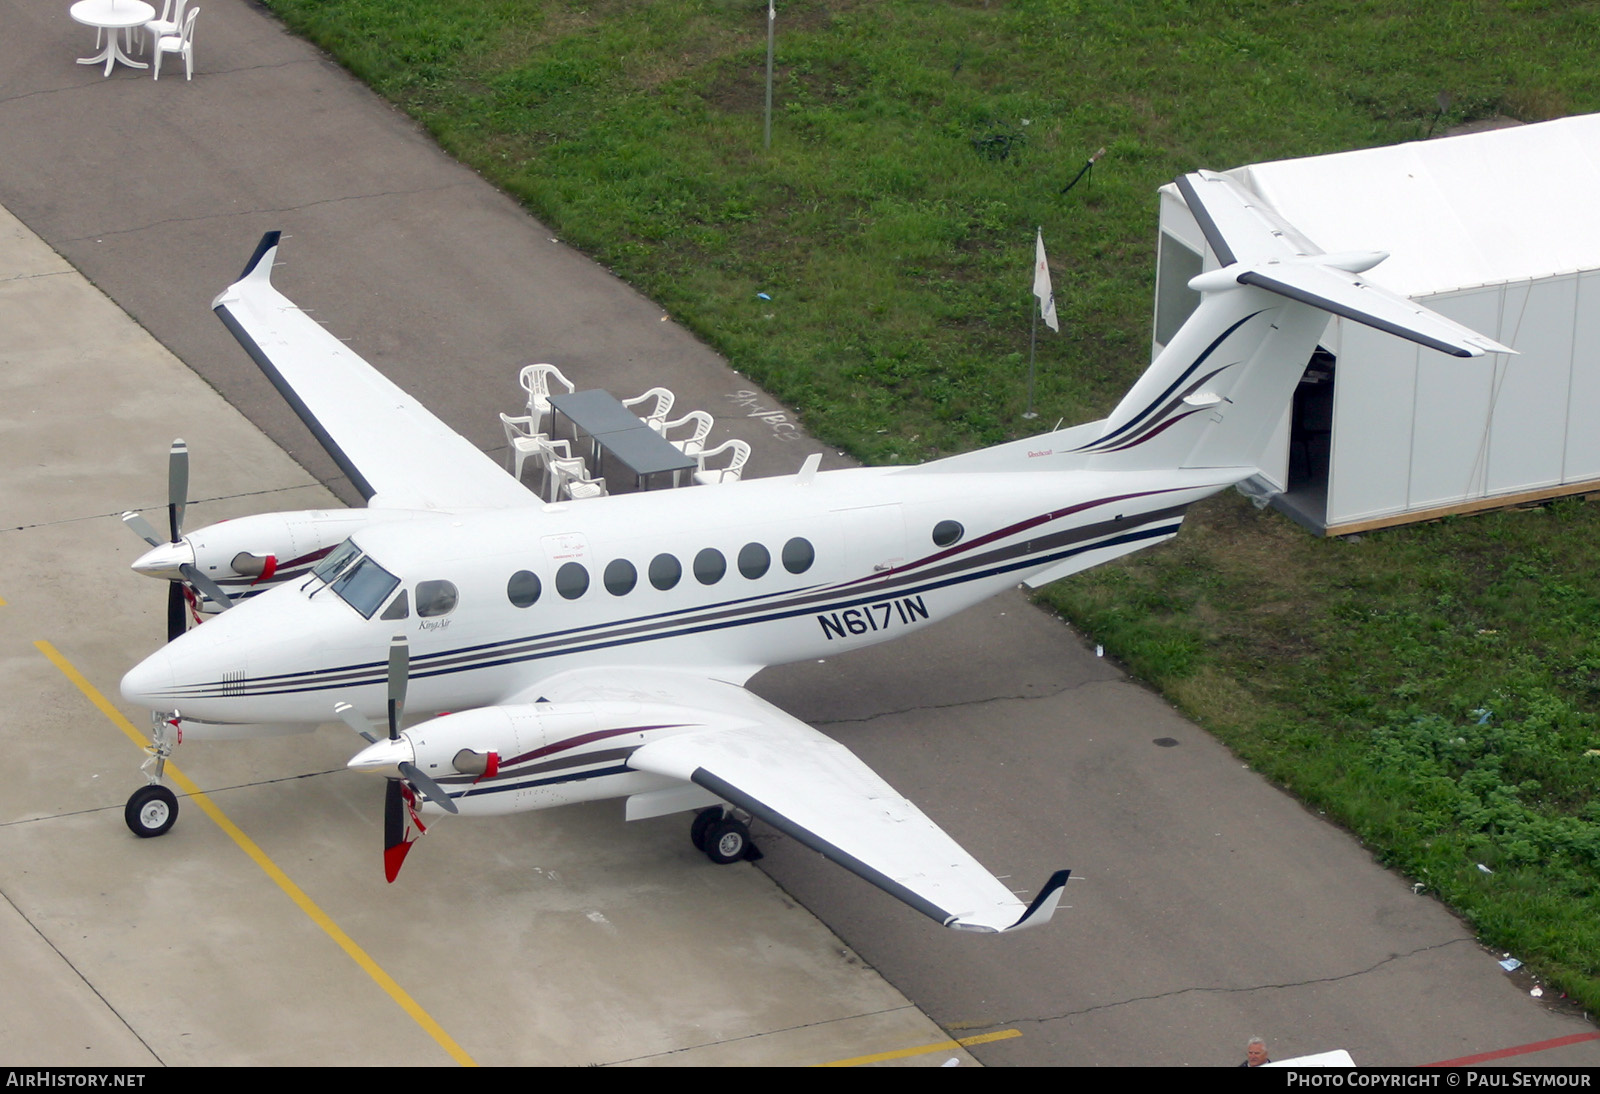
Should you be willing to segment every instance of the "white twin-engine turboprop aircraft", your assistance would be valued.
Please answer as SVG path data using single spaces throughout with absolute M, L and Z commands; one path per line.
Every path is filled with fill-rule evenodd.
M 174 580 L 177 627 L 187 598 L 230 604 L 225 583 L 265 590 L 173 640 L 126 675 L 122 695 L 155 711 L 150 781 L 128 803 L 129 825 L 143 836 L 166 831 L 177 801 L 158 780 L 176 737 L 241 736 L 344 719 L 372 741 L 349 765 L 388 776 L 386 859 L 392 881 L 419 809 L 491 815 L 619 796 L 630 820 L 695 809 L 694 842 L 718 862 L 746 854 L 748 817 L 758 817 L 951 928 L 996 933 L 1048 921 L 1068 874 L 1062 869 L 1026 904 L 847 749 L 744 689 L 761 667 L 831 654 L 909 634 L 1020 582 L 1034 587 L 1176 535 L 1187 506 L 1251 475 L 1332 311 L 1461 357 L 1509 349 L 1357 277 L 1383 254 L 1325 255 L 1222 175 L 1191 173 L 1178 184 L 1225 266 L 1193 279 L 1202 303 L 1108 419 L 914 467 L 817 471 L 817 456 L 791 476 L 546 505 L 271 287 L 278 233 L 268 233 L 241 277 L 213 307 L 369 501 L 366 510 L 266 515 L 182 535 L 183 459 L 175 456 L 170 544 L 136 518 L 131 522 L 156 546 L 134 568 Z M 455 711 L 401 728 L 401 705 L 415 715 Z M 390 723 L 386 738 L 367 729 L 380 716 Z

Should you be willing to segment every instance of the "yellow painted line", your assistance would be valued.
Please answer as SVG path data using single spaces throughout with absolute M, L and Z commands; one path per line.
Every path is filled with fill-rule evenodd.
M 852 1058 L 816 1065 L 822 1067 L 853 1067 L 952 1050 L 995 1041 L 1009 1039 L 1022 1036 L 1020 1030 L 1010 1029 L 954 1040 L 949 1040 L 921 1046 L 877 1054 Z
M 475 1061 L 381 967 L 322 910 L 169 759 L 164 773 L 278 885 L 280 889 L 350 957 L 380 987 L 425 1031 L 462 1066 L 477 1066 Z M 148 739 L 47 641 L 37 640 L 34 644 L 107 718 L 141 748 L 148 747 Z

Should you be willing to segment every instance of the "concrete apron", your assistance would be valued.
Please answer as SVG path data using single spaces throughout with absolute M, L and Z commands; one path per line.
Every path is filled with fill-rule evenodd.
M 342 767 L 360 742 L 341 725 L 282 740 L 190 743 L 174 759 L 256 851 L 255 859 L 190 797 L 169 836 L 140 841 L 123 826 L 123 802 L 142 781 L 135 741 L 69 677 L 74 670 L 141 734 L 149 716 L 120 703 L 119 676 L 164 639 L 165 587 L 126 568 L 144 548 L 117 517 L 134 508 L 164 530 L 167 446 L 182 435 L 192 450 L 189 528 L 245 513 L 338 505 L 324 488 L 9 213 L 0 209 L 0 454 L 7 472 L 0 479 L 0 687 L 9 700 L 4 732 L 12 778 L 0 810 L 0 983 L 26 988 L 0 993 L 0 1058 L 13 1065 L 352 1064 L 805 1064 L 931 1047 L 946 1035 L 752 866 L 713 867 L 689 845 L 682 816 L 625 825 L 616 802 L 482 822 L 444 822 L 414 850 L 398 883 L 386 886 L 380 871 L 382 785 Z M 973 1062 L 963 1049 L 937 1048 L 903 1057 L 905 1063 Z

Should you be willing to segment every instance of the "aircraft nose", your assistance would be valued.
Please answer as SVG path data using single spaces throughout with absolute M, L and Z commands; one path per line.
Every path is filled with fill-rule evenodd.
M 121 691 L 125 701 L 153 709 L 164 709 L 171 704 L 168 700 L 175 678 L 170 655 L 167 648 L 163 647 L 142 661 L 126 673 L 121 683 Z
M 133 563 L 131 569 L 146 576 L 178 580 L 182 577 L 180 567 L 184 564 L 193 565 L 195 560 L 194 550 L 186 539 L 173 543 L 160 544 L 148 551 Z
M 381 739 L 361 751 L 346 764 L 348 769 L 399 776 L 399 763 L 415 763 L 414 748 L 408 736 L 403 734 L 395 739 Z

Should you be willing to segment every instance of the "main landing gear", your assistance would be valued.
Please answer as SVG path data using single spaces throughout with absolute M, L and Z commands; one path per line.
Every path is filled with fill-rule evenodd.
M 720 806 L 715 806 L 699 812 L 692 823 L 690 835 L 693 844 L 716 864 L 724 865 L 743 860 L 755 861 L 763 856 L 752 842 L 747 823 L 739 818 L 733 811 Z
M 153 727 L 152 731 L 153 743 L 148 750 L 150 755 L 141 766 L 149 781 L 130 796 L 125 807 L 125 823 L 136 836 L 147 838 L 164 835 L 171 829 L 178 815 L 178 803 L 176 795 L 160 783 L 166 761 L 181 738 L 180 722 L 176 711 L 169 714 L 154 712 L 152 716 Z

